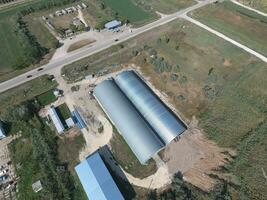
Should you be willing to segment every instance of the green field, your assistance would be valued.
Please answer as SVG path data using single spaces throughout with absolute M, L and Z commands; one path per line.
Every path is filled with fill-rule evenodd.
M 53 90 L 50 90 L 42 94 L 37 96 L 36 98 L 38 102 L 39 102 L 41 106 L 45 106 L 48 105 L 57 100 L 57 99 L 53 93 Z
M 49 80 L 47 75 L 37 78 L 32 80 L 19 86 L 9 90 L 2 93 L 0 93 L 0 113 L 8 107 L 11 106 L 18 105 L 23 102 L 34 98 L 35 97 L 45 93 L 50 90 L 55 88 L 57 86 L 57 82 Z
M 64 121 L 71 117 L 71 114 L 69 109 L 67 105 L 65 104 L 67 103 L 64 103 L 62 104 L 57 107 L 56 108 L 57 111 L 59 115 Z
M 225 172 L 235 174 L 240 185 L 232 187 L 228 186 L 232 197 L 239 196 L 243 199 L 266 199 L 265 180 L 262 174 L 262 168 L 266 173 L 267 159 L 266 145 L 267 139 L 266 131 L 267 83 L 267 64 L 235 46 L 188 22 L 180 20 L 158 28 L 143 35 L 135 38 L 122 44 L 123 48 L 118 45 L 93 56 L 89 57 L 67 66 L 62 71 L 68 81 L 79 80 L 88 74 L 104 71 L 120 70 L 111 67 L 113 63 L 120 64 L 135 63 L 157 88 L 167 94 L 171 102 L 180 112 L 182 116 L 189 120 L 194 116 L 199 120 L 199 124 L 209 138 L 216 142 L 219 146 L 234 148 L 238 153 L 236 159 L 225 168 Z M 150 57 L 156 54 L 155 58 Z
M 139 6 L 145 9 L 153 10 L 154 12 L 157 11 L 166 14 L 171 14 L 187 7 L 191 6 L 196 3 L 195 1 L 191 0 L 145 0 L 147 1 L 139 0 L 132 0 Z
M 141 24 L 149 20 L 153 17 L 153 15 L 145 11 L 141 8 L 137 6 L 130 0 L 102 0 L 106 5 L 110 7 L 114 10 L 121 16 L 125 17 L 131 22 L 129 23 L 137 24 Z
M 58 45 L 58 41 L 48 30 L 41 21 L 41 18 L 35 18 L 31 15 L 27 16 L 23 19 L 27 22 L 30 32 L 37 38 L 38 41 L 41 45 L 42 46 L 48 49 L 56 49 Z
M 266 38 L 267 32 L 267 17 L 262 16 L 232 3 L 229 1 L 224 1 L 224 2 L 206 6 L 195 11 L 191 15 L 198 20 L 212 28 L 218 31 L 258 52 L 266 56 L 267 56 L 267 42 Z

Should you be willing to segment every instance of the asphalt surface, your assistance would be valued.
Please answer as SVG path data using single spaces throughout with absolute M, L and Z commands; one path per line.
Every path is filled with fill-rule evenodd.
M 212 3 L 216 0 L 207 0 L 203 1 L 200 1 L 196 4 L 183 10 L 177 12 L 173 14 L 165 16 L 156 21 L 136 29 L 132 29 L 132 32 L 125 32 L 114 34 L 114 37 L 106 40 L 96 42 L 94 45 L 87 48 L 83 48 L 68 54 L 62 58 L 59 58 L 55 60 L 51 60 L 48 64 L 38 67 L 44 69 L 38 72 L 38 68 L 34 69 L 2 83 L 0 83 L 0 93 L 15 87 L 35 78 L 36 78 L 45 74 L 53 74 L 53 70 L 60 70 L 64 66 L 71 63 L 81 59 L 99 52 L 112 46 L 120 43 L 137 36 L 143 33 L 160 26 L 181 17 L 185 16 L 187 13 L 204 6 L 208 4 Z M 114 41 L 117 39 L 119 41 Z

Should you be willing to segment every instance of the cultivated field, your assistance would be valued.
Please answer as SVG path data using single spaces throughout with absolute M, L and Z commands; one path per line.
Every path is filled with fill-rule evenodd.
M 267 18 L 234 4 L 228 1 L 224 1 L 224 2 L 206 6 L 195 11 L 191 15 L 195 18 L 203 23 L 237 41 L 266 56 L 267 56 L 267 42 L 266 38 L 267 34 Z
M 93 73 L 100 74 L 117 70 L 115 66 L 124 66 L 133 63 L 140 67 L 141 72 L 158 89 L 162 91 L 183 117 L 189 122 L 195 115 L 199 121 L 200 126 L 209 138 L 213 140 L 221 146 L 237 150 L 238 154 L 235 160 L 225 167 L 224 172 L 232 173 L 237 177 L 229 180 L 237 184 L 231 191 L 239 196 L 247 196 L 251 198 L 265 199 L 267 195 L 264 185 L 266 181 L 263 174 L 266 169 L 267 163 L 265 146 L 267 138 L 263 131 L 266 126 L 266 103 L 267 98 L 266 87 L 267 65 L 248 53 L 190 23 L 181 20 L 159 28 L 120 45 L 115 46 L 110 49 L 65 67 L 62 72 L 66 75 L 68 81 L 80 80 L 83 76 Z M 253 166 L 248 164 L 253 162 Z

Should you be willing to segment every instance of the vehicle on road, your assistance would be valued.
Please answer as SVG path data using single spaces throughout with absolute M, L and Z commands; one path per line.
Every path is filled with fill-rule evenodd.
M 120 40 L 118 39 L 113 40 L 116 42 Z
M 27 75 L 27 78 L 31 78 L 33 76 L 31 75 Z
M 42 71 L 44 69 L 42 68 L 38 68 L 37 71 Z

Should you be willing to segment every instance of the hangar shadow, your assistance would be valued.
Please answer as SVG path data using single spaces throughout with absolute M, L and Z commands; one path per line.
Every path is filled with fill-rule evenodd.
M 114 180 L 123 196 L 125 199 L 130 200 L 134 199 L 136 197 L 136 193 L 134 189 L 127 179 L 127 178 L 124 173 L 121 169 L 116 161 L 113 156 L 108 146 L 106 145 L 102 147 L 98 149 L 98 151 L 107 167 Z

